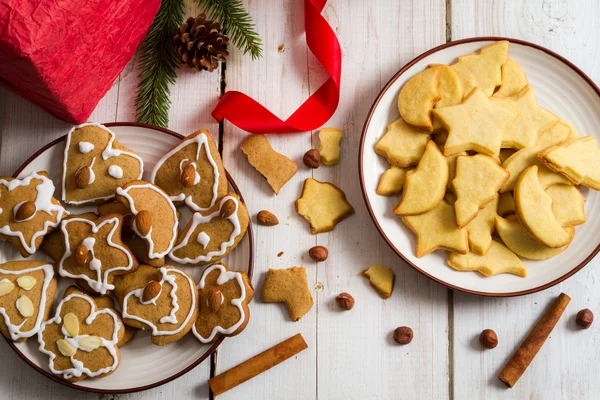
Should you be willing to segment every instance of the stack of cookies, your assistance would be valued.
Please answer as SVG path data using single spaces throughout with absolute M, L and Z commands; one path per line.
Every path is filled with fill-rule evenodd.
M 48 355 L 50 371 L 70 382 L 109 375 L 118 368 L 121 356 L 119 349 L 129 341 L 138 329 L 149 330 L 153 344 L 161 346 L 177 341 L 190 332 L 202 343 L 212 343 L 221 336 L 232 336 L 242 332 L 249 320 L 249 304 L 255 293 L 248 276 L 217 262 L 231 252 L 246 234 L 249 222 L 248 208 L 235 193 L 230 193 L 226 175 L 216 144 L 208 131 L 201 130 L 185 138 L 158 161 L 148 180 L 143 180 L 144 162 L 134 151 L 119 144 L 114 133 L 100 124 L 87 123 L 73 128 L 66 136 L 63 161 L 61 202 L 54 197 L 55 187 L 45 171 L 35 172 L 21 179 L 0 178 L 0 239 L 9 241 L 26 259 L 42 249 L 55 262 L 21 260 L 0 264 L 0 332 L 11 341 L 22 341 L 37 335 L 40 351 Z M 208 266 L 197 283 L 185 272 L 168 264 L 168 259 L 192 266 Z M 54 310 L 58 279 L 70 280 L 74 284 L 68 288 Z M 194 213 L 180 233 L 178 206 L 187 207 Z M 95 211 L 75 213 L 78 206 L 92 206 Z M 63 204 L 71 206 L 68 213 Z
M 447 261 L 452 268 L 463 271 L 478 271 L 486 277 L 504 272 L 526 277 L 527 270 L 519 257 L 536 260 L 547 259 L 566 250 L 574 238 L 575 226 L 585 222 L 584 199 L 577 185 L 600 190 L 600 149 L 592 136 L 581 137 L 567 121 L 538 105 L 534 92 L 518 63 L 508 57 L 509 41 L 499 41 L 483 47 L 478 53 L 461 56 L 453 65 L 432 65 L 409 79 L 398 94 L 399 119 L 391 123 L 375 147 L 375 151 L 389 162 L 390 166 L 381 176 L 377 189 L 379 196 L 402 196 L 393 211 L 416 235 L 416 256 L 421 257 L 438 249 L 450 250 Z

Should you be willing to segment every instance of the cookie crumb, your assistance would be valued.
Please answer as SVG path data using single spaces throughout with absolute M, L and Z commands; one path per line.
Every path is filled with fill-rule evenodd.
M 285 47 L 284 44 L 280 44 L 278 47 L 278 52 L 281 53 L 285 51 Z

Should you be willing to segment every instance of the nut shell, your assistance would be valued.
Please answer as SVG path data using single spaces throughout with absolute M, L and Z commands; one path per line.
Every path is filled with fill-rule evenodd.
M 412 341 L 413 337 L 413 331 L 410 327 L 404 326 L 395 329 L 393 336 L 394 341 L 400 345 L 404 345 L 408 344 Z
M 336 297 L 336 301 L 339 307 L 344 310 L 350 310 L 354 307 L 355 301 L 353 297 L 348 293 L 346 292 L 342 292 Z
M 594 318 L 593 313 L 590 309 L 586 308 L 579 311 L 576 316 L 576 323 L 579 327 L 583 329 L 587 329 L 592 325 L 593 321 Z
M 25 221 L 33 217 L 36 211 L 36 206 L 34 202 L 32 201 L 26 201 L 20 205 L 17 211 L 15 216 L 15 220 L 16 222 L 20 222 Z
M 322 246 L 313 246 L 309 251 L 309 256 L 314 260 L 318 262 L 322 262 L 326 260 L 328 257 L 328 251 L 326 247 Z
M 260 225 L 269 226 L 274 226 L 279 224 L 279 222 L 276 216 L 270 212 L 266 210 L 261 210 L 257 215 L 257 220 Z
M 311 149 L 305 153 L 303 157 L 303 164 L 309 168 L 313 168 L 314 169 L 319 167 L 320 165 L 321 159 L 319 151 L 315 149 Z
M 496 334 L 494 330 L 488 329 L 484 329 L 481 333 L 479 337 L 479 341 L 482 346 L 488 349 L 492 349 L 496 347 L 498 343 L 498 339 Z

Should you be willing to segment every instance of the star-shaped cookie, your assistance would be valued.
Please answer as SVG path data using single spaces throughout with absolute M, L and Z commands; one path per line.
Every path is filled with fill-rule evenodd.
M 471 54 L 460 56 L 457 63 L 451 65 L 456 71 L 460 77 L 466 94 L 476 87 L 481 88 L 487 96 L 491 96 L 494 92 L 495 88 L 503 83 L 501 68 L 507 61 L 509 41 L 499 41 L 483 47 L 479 53 Z

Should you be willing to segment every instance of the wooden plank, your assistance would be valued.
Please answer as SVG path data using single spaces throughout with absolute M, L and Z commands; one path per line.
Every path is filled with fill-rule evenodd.
M 454 297 L 454 398 L 487 398 L 500 396 L 514 398 L 594 398 L 600 393 L 600 385 L 594 373 L 600 352 L 593 329 L 582 332 L 575 327 L 574 318 L 577 310 L 588 307 L 598 311 L 600 304 L 600 294 L 592 288 L 600 262 L 597 256 L 585 269 L 564 283 L 540 293 L 524 297 L 507 299 L 487 299 L 456 293 Z M 475 36 L 498 35 L 520 38 L 546 46 L 573 61 L 596 81 L 600 81 L 600 55 L 597 50 L 600 31 L 597 22 L 600 18 L 600 4 L 593 0 L 570 2 L 555 0 L 540 2 L 512 2 L 488 0 L 454 0 L 452 4 L 452 39 Z M 509 391 L 495 378 L 503 365 L 523 339 L 547 306 L 562 290 L 573 298 L 570 305 L 549 339 L 519 382 Z M 485 328 L 495 329 L 499 338 L 498 348 L 482 351 L 477 341 L 478 334 Z

